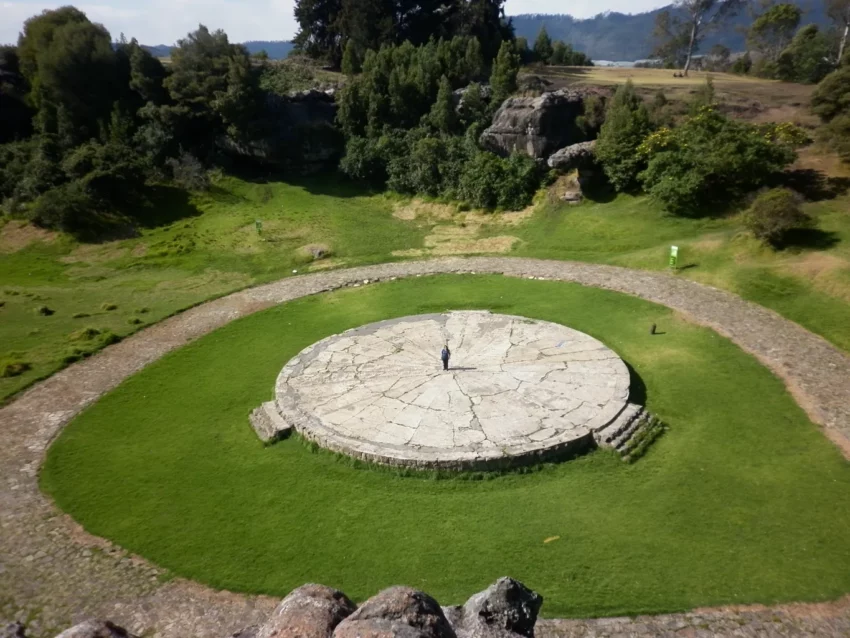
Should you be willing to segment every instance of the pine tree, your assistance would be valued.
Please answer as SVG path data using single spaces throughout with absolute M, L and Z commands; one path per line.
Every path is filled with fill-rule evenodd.
M 637 94 L 632 84 L 629 80 L 625 85 L 618 87 L 608 111 L 605 122 L 601 128 L 595 150 L 595 154 L 609 180 L 618 191 L 628 190 L 636 186 L 638 173 L 645 167 L 644 159 L 636 152 L 638 147 L 650 132 L 650 123 L 648 113 L 641 99 Z
M 511 42 L 505 40 L 501 45 L 493 66 L 490 81 L 492 92 L 491 105 L 495 110 L 507 98 L 517 90 L 517 79 L 520 63 L 519 55 L 515 53 Z
M 457 127 L 458 120 L 454 105 L 452 87 L 447 77 L 444 75 L 440 78 L 437 96 L 429 114 L 429 120 L 431 125 L 440 132 L 448 134 L 453 132 Z
M 535 60 L 547 64 L 549 63 L 553 53 L 553 47 L 552 42 L 544 26 L 540 29 L 534 45 L 534 54 Z
M 346 45 L 342 58 L 341 69 L 344 75 L 351 77 L 361 71 L 361 63 L 353 41 L 349 40 Z

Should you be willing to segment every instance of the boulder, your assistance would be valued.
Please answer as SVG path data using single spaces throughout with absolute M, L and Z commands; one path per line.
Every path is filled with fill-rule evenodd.
M 453 630 L 436 600 L 422 592 L 408 587 L 397 586 L 385 590 L 365 602 L 360 608 L 338 625 L 332 638 L 456 638 Z
M 137 638 L 132 634 L 109 621 L 92 619 L 83 622 L 68 629 L 59 634 L 56 638 Z
M 513 152 L 522 152 L 536 159 L 545 159 L 558 150 L 582 140 L 584 135 L 575 122 L 583 114 L 585 97 L 598 92 L 587 90 L 562 90 L 544 93 L 538 97 L 515 97 L 505 100 L 494 115 L 491 125 L 482 134 L 479 141 L 484 148 L 503 156 L 509 155 Z
M 543 599 L 540 595 L 526 587 L 521 583 L 509 577 L 502 577 L 485 590 L 472 596 L 463 606 L 449 607 L 444 610 L 453 627 L 458 638 L 534 638 L 534 628 Z
M 554 168 L 566 171 L 578 169 L 594 164 L 594 150 L 596 142 L 594 140 L 575 144 L 568 146 L 557 151 L 547 159 L 547 164 L 550 168 Z
M 338 624 L 355 611 L 355 605 L 342 592 L 323 585 L 315 584 L 307 584 L 296 589 L 284 598 L 266 622 L 253 634 L 257 638 L 330 638 Z
M 344 151 L 344 138 L 335 125 L 337 107 L 334 92 L 311 89 L 282 96 L 269 94 L 250 139 L 242 140 L 223 135 L 217 142 L 219 147 L 227 153 L 252 160 L 258 163 L 287 169 L 302 173 L 311 173 L 336 164 Z

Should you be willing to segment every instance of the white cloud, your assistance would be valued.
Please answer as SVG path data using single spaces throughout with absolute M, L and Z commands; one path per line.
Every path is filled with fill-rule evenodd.
M 130 0 L 107 0 L 102 2 L 76 5 L 93 21 L 103 23 L 116 39 L 122 31 L 128 38 L 134 37 L 146 44 L 171 44 L 202 23 L 213 29 L 223 28 L 234 43 L 249 40 L 285 40 L 293 37 L 297 29 L 293 14 L 294 0 L 149 0 L 141 2 Z M 64 5 L 69 2 L 45 2 L 41 0 L 3 0 L 0 4 L 0 43 L 15 42 L 24 20 L 44 10 Z M 574 17 L 589 17 L 604 11 L 616 11 L 631 13 L 649 10 L 670 3 L 664 0 L 576 0 L 567 7 Z M 505 12 L 512 16 L 521 13 L 562 13 L 565 8 L 561 0 L 507 0 Z

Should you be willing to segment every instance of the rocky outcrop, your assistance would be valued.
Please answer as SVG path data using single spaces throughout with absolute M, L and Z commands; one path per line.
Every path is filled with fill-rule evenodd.
M 307 584 L 291 592 L 278 606 L 267 621 L 256 631 L 256 638 L 330 638 L 338 625 L 355 611 L 356 607 L 342 592 L 323 585 L 315 584 Z
M 485 590 L 473 596 L 462 606 L 446 608 L 444 610 L 455 631 L 458 638 L 533 638 L 536 619 L 543 601 L 543 597 L 512 578 L 503 577 Z
M 547 160 L 547 164 L 550 168 L 554 168 L 566 171 L 584 168 L 593 164 L 594 160 L 594 150 L 596 142 L 594 140 L 570 145 L 555 152 Z
M 334 124 L 337 110 L 334 91 L 309 90 L 282 96 L 268 94 L 263 111 L 248 139 L 240 140 L 224 136 L 218 140 L 219 147 L 228 153 L 260 163 L 303 173 L 315 172 L 327 167 L 335 166 L 342 154 L 344 147 L 344 138 Z
M 369 599 L 358 608 L 340 591 L 320 584 L 308 584 L 298 588 L 283 599 L 264 624 L 247 627 L 229 638 L 533 638 L 537 615 L 543 600 L 541 596 L 514 579 L 503 577 L 485 590 L 473 596 L 462 606 L 442 608 L 434 598 L 418 590 L 403 586 L 390 587 Z M 89 620 L 65 631 L 55 638 L 137 638 L 108 621 Z M 25 638 L 22 625 L 0 626 L 0 638 Z
M 586 139 L 576 120 L 583 115 L 585 99 L 591 95 L 603 95 L 598 89 L 562 90 L 544 93 L 538 97 L 516 97 L 507 99 L 495 113 L 491 125 L 482 134 L 479 141 L 483 147 L 495 153 L 506 156 L 514 152 L 521 152 L 537 159 L 546 159 L 557 150 Z
M 436 600 L 424 593 L 408 587 L 392 587 L 381 592 L 368 600 L 355 612 L 340 624 L 334 633 L 334 638 L 456 638 L 455 634 Z

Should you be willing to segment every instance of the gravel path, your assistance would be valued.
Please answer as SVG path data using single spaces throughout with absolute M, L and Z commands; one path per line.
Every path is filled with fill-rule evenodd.
M 850 358 L 819 337 L 772 312 L 727 293 L 667 274 L 580 263 L 486 257 L 445 259 L 377 265 L 289 278 L 213 300 L 159 323 L 34 386 L 0 412 L 0 622 L 19 619 L 29 625 L 32 637 L 49 636 L 81 619 L 95 615 L 112 619 L 136 632 L 167 638 L 204 637 L 219 638 L 266 617 L 276 600 L 214 591 L 188 581 L 166 579 L 162 570 L 84 532 L 38 491 L 37 474 L 49 443 L 76 414 L 125 379 L 162 355 L 231 321 L 282 302 L 344 286 L 408 276 L 455 272 L 500 273 L 511 276 L 565 280 L 631 294 L 670 307 L 726 336 L 781 377 L 805 411 L 850 458 Z M 726 636 L 850 636 L 850 597 L 829 604 L 712 610 L 635 619 L 561 620 L 541 622 L 539 634 L 545 638 L 565 636 Z

